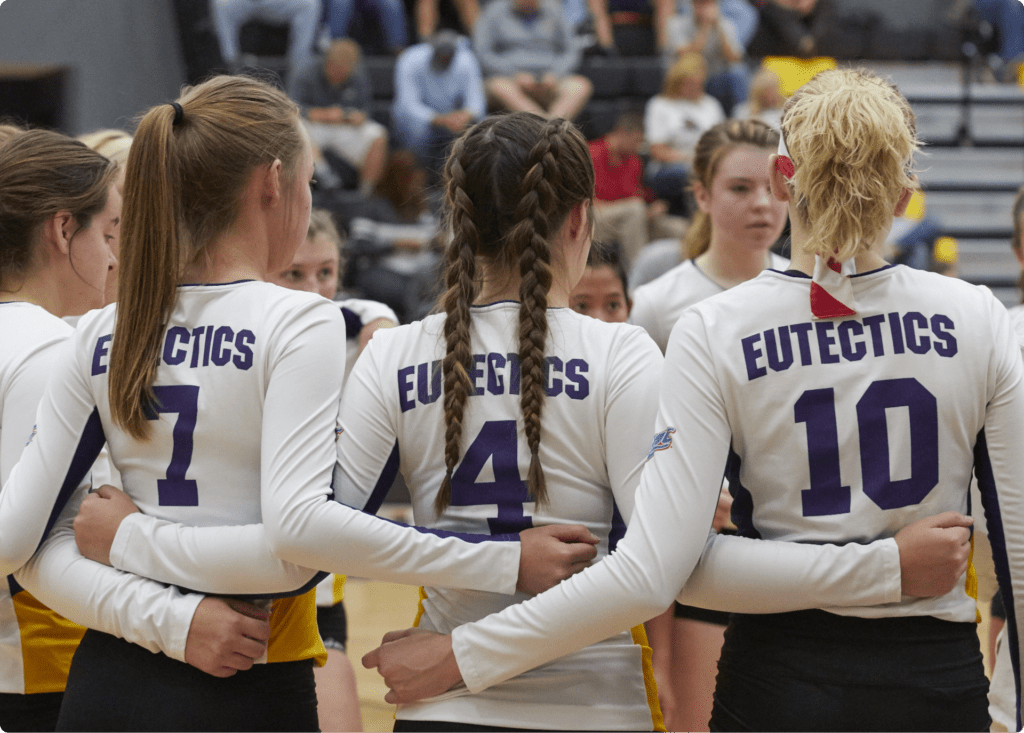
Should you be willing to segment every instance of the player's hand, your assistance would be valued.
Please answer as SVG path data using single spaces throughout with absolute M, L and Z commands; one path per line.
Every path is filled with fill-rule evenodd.
M 534 594 L 541 593 L 588 566 L 596 556 L 596 545 L 600 540 L 582 525 L 548 525 L 527 529 L 520 533 L 521 554 L 517 589 L 525 593 Z
M 103 485 L 96 491 L 86 496 L 73 523 L 76 543 L 82 556 L 110 566 L 110 550 L 121 521 L 128 515 L 139 511 L 127 494 L 109 485 Z
M 200 670 L 217 677 L 230 677 L 240 670 L 249 670 L 255 661 L 265 653 L 270 633 L 269 612 L 239 600 L 207 597 L 200 602 L 192 619 L 185 648 L 185 661 Z
M 913 522 L 895 535 L 900 557 L 902 594 L 912 596 L 927 597 L 944 595 L 952 590 L 967 569 L 970 550 L 970 528 L 973 523 L 973 518 L 951 511 Z
M 712 528 L 717 532 L 727 527 L 735 528 L 731 521 L 731 511 L 733 499 L 727 487 L 723 486 L 720 491 L 720 495 L 713 520 Z
M 366 114 L 360 110 L 354 109 L 347 111 L 344 122 L 349 125 L 358 126 L 366 122 Z
M 369 669 L 376 668 L 383 678 L 389 690 L 384 699 L 391 704 L 409 703 L 444 693 L 463 679 L 454 656 L 451 637 L 420 629 L 411 628 L 406 630 L 389 632 L 383 637 L 381 646 L 366 654 L 362 659 L 363 666 Z

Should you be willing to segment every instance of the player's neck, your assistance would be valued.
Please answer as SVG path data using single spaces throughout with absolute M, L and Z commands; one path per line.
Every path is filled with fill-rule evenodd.
M 798 217 L 791 217 L 792 244 L 791 249 L 791 268 L 812 276 L 814 271 L 815 261 L 815 255 L 806 251 L 806 245 L 809 240 L 809 234 L 803 225 L 797 221 L 793 221 Z M 876 239 L 873 243 L 854 258 L 855 266 L 858 273 L 868 272 L 882 268 L 889 264 L 880 256 L 890 229 L 886 228 Z
M 474 300 L 474 304 L 481 305 L 504 301 L 522 301 L 520 292 L 521 278 L 516 274 L 508 273 L 493 275 L 485 271 L 478 295 Z M 551 287 L 547 295 L 547 307 L 569 307 L 569 291 L 559 277 L 558 273 L 554 273 Z
M 187 267 L 182 277 L 182 282 L 192 284 L 215 283 L 228 283 L 243 280 L 264 280 L 267 270 L 268 248 L 260 244 L 266 238 L 259 236 L 259 232 L 243 231 L 236 227 L 223 234 L 202 251 L 195 261 Z
M 696 265 L 707 276 L 723 288 L 728 289 L 753 278 L 770 265 L 770 256 L 767 251 L 755 249 L 729 248 L 713 241 L 708 250 L 696 258 Z
M 89 308 L 85 306 L 76 307 L 72 299 L 72 289 L 63 287 L 64 279 L 53 269 L 43 267 L 35 270 L 27 275 L 19 282 L 0 282 L 0 302 L 23 302 L 33 304 L 41 307 L 51 314 L 61 318 L 84 313 Z

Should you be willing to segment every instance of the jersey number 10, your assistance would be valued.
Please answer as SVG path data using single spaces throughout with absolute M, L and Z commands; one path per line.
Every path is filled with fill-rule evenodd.
M 875 381 L 870 385 L 856 405 L 863 489 L 865 494 L 882 509 L 894 509 L 920 503 L 939 481 L 937 403 L 935 397 L 914 378 Z M 851 509 L 851 488 L 841 484 L 840 459 L 834 389 L 806 390 L 795 403 L 795 422 L 806 424 L 810 481 L 811 488 L 802 491 L 803 516 L 819 516 L 849 513 Z M 908 479 L 891 480 L 886 408 L 908 408 L 911 450 L 911 474 Z

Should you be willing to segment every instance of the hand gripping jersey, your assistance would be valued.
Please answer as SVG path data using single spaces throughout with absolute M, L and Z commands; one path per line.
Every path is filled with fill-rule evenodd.
M 6 346 L 0 354 L 0 481 L 5 482 L 34 431 L 36 411 L 48 377 L 55 366 L 61 345 L 72 332 L 72 328 L 40 307 L 29 303 L 9 302 L 0 304 L 0 337 Z M 29 694 L 64 691 L 71 659 L 85 629 L 68 621 L 42 604 L 8 576 L 0 586 L 0 692 Z
M 670 333 L 683 310 L 709 297 L 724 292 L 724 288 L 707 276 L 692 259 L 687 260 L 655 279 L 635 289 L 633 296 L 633 306 L 630 316 L 630 322 L 643 327 L 665 353 Z M 784 270 L 788 265 L 788 260 L 769 252 L 769 268 Z
M 602 539 L 598 554 L 603 558 L 623 530 L 614 520 L 617 508 L 628 521 L 640 470 L 648 451 L 662 360 L 652 342 L 638 329 L 589 319 L 566 309 L 549 309 L 548 388 L 543 410 L 541 452 L 551 504 L 539 508 L 527 494 L 524 481 L 529 462 L 519 404 L 520 374 L 516 347 L 518 303 L 501 303 L 474 308 L 472 335 L 474 389 L 466 405 L 460 464 L 453 474 L 453 503 L 437 518 L 432 505 L 445 473 L 440 360 L 444 356 L 442 316 L 376 335 L 355 368 L 343 400 L 338 485 L 344 501 L 375 511 L 399 469 L 409 485 L 417 523 L 448 530 L 499 535 L 533 525 L 581 522 Z M 649 729 L 660 724 L 642 651 L 622 630 L 665 609 L 681 585 L 681 581 L 659 607 L 592 638 L 596 644 L 475 696 L 461 688 L 429 702 L 401 707 L 400 718 L 542 728 Z M 807 547 L 710 534 L 710 513 L 698 539 L 707 545 L 702 564 L 681 597 L 688 602 L 765 612 L 806 608 L 823 603 L 877 603 L 899 599 L 899 555 L 892 540 L 863 548 Z M 443 632 L 525 599 L 427 588 L 419 624 Z M 640 582 L 652 569 L 634 566 L 630 582 Z M 768 589 L 763 585 L 771 570 L 776 574 Z M 569 640 L 580 630 L 564 629 Z M 754 589 L 755 604 L 744 598 Z
M 971 470 L 976 463 L 998 572 L 1005 595 L 1010 629 L 1022 607 L 1024 580 L 1024 454 L 1018 445 L 1024 432 L 1024 392 L 1020 351 L 1004 310 L 987 290 L 897 265 L 853 277 L 859 315 L 839 320 L 811 321 L 808 304 L 810 279 L 772 271 L 687 310 L 674 328 L 667 353 L 657 425 L 661 433 L 644 471 L 629 532 L 612 557 L 534 599 L 452 633 L 455 652 L 468 689 L 479 690 L 662 608 L 668 589 L 680 587 L 694 565 L 717 497 L 710 491 L 727 459 L 737 524 L 748 535 L 797 543 L 865 542 L 888 537 L 913 520 L 951 509 L 966 513 Z M 977 611 L 966 582 L 939 599 L 907 598 L 883 605 L 841 611 L 862 616 L 929 615 L 956 621 L 972 621 Z M 1020 668 L 1016 632 L 1010 635 L 1015 667 Z

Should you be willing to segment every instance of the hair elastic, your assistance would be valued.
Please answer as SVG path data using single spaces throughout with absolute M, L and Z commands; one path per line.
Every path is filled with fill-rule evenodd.
M 174 108 L 175 114 L 172 122 L 172 126 L 176 126 L 180 125 L 183 121 L 184 112 L 182 107 L 179 103 L 175 102 L 168 103 Z
M 778 155 L 776 161 L 776 168 L 787 178 L 792 178 L 795 174 L 795 166 L 790 155 L 787 147 L 785 143 L 784 137 L 780 132 L 779 140 Z

